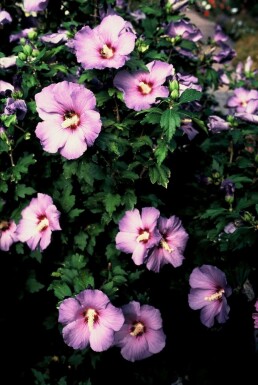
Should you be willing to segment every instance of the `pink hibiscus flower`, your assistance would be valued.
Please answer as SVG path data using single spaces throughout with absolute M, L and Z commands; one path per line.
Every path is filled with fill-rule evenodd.
M 146 266 L 150 270 L 155 272 L 159 272 L 162 266 L 169 263 L 175 267 L 182 265 L 184 257 L 183 253 L 189 236 L 182 225 L 181 220 L 175 216 L 171 216 L 169 219 L 161 217 L 158 220 L 158 224 L 157 226 L 162 238 L 157 246 L 155 246 L 153 250 L 150 254 L 148 258 Z
M 126 253 L 132 253 L 132 258 L 135 264 L 139 265 L 143 264 L 148 255 L 150 249 L 154 246 L 158 244 L 161 239 L 161 236 L 157 228 L 157 220 L 160 214 L 158 209 L 151 207 L 146 207 L 142 209 L 141 215 L 138 209 L 127 211 L 122 219 L 120 220 L 119 225 L 120 232 L 116 236 L 116 248 Z
M 59 308 L 59 316 L 58 321 L 64 325 L 65 325 L 62 332 L 64 340 L 67 345 L 76 349 L 83 349 L 89 346 L 95 351 L 100 352 L 106 350 L 112 346 L 114 341 L 114 333 L 120 329 L 124 322 L 124 317 L 121 309 L 117 308 L 111 304 L 109 299 L 106 294 L 99 290 L 86 289 L 74 297 L 76 298 L 68 298 L 63 301 Z
M 24 11 L 27 12 L 36 12 L 45 10 L 48 4 L 48 1 L 50 0 L 24 0 L 23 3 L 24 7 Z
M 159 310 L 149 305 L 142 305 L 138 302 L 133 301 L 122 307 L 123 312 L 125 319 L 124 325 L 122 327 L 119 331 L 115 333 L 115 345 L 121 348 L 121 353 L 124 358 L 132 362 L 144 359 L 152 355 L 160 352 L 165 346 L 166 337 L 162 328 L 162 318 Z
M 258 91 L 254 90 L 248 90 L 242 87 L 241 87 L 234 89 L 234 95 L 229 98 L 227 102 L 227 106 L 233 108 L 238 113 L 243 113 L 247 112 L 251 115 L 258 107 Z
M 95 111 L 96 101 L 94 94 L 83 86 L 72 82 L 64 81 L 46 87 L 39 93 L 35 95 L 36 104 L 38 113 L 43 122 L 38 123 L 36 130 L 36 135 L 40 140 L 44 150 L 50 153 L 55 153 L 59 151 L 61 155 L 68 159 L 75 159 L 79 157 L 86 151 L 87 147 L 92 145 L 99 134 L 101 129 L 101 122 L 99 113 Z
M 28 206 L 21 211 L 22 218 L 18 224 L 17 229 L 17 234 L 18 240 L 22 242 L 26 242 L 30 249 L 34 250 L 39 244 L 41 250 L 45 250 L 50 243 L 52 231 L 61 230 L 59 223 L 59 219 L 60 213 L 55 206 L 51 197 L 45 194 L 38 193 L 37 198 L 33 198 Z
M 125 21 L 121 16 L 115 15 L 109 15 L 104 17 L 99 26 L 92 29 L 88 26 L 86 26 L 76 33 L 74 39 L 74 46 L 75 52 L 78 62 L 82 64 L 83 68 L 90 69 L 118 68 L 122 67 L 129 58 L 129 54 L 134 50 L 136 35 L 132 32 L 132 28 L 131 24 Z
M 16 227 L 17 227 L 14 221 L 12 220 L 8 221 L 0 221 L 0 250 L 6 251 L 10 251 L 9 250 L 12 244 L 18 240 L 16 233 Z
M 227 303 L 227 297 L 231 295 L 232 291 L 231 287 L 227 283 L 225 274 L 215 266 L 207 265 L 203 265 L 194 269 L 191 274 L 189 282 L 191 287 L 190 293 L 188 297 L 189 306 L 194 310 L 201 309 L 201 313 L 200 317 L 201 321 L 205 326 L 210 327 L 214 325 L 215 318 L 220 323 L 224 323 L 228 320 L 228 316 L 230 309 Z
M 173 75 L 174 69 L 172 65 L 161 61 L 155 60 L 146 65 L 149 72 L 145 71 L 138 71 L 132 74 L 131 74 L 126 71 L 121 71 L 114 77 L 114 86 L 123 92 L 125 105 L 129 108 L 138 111 L 150 108 L 152 104 L 156 103 L 156 99 L 159 97 L 163 98 L 168 97 L 169 93 L 168 87 L 162 86 L 168 76 Z

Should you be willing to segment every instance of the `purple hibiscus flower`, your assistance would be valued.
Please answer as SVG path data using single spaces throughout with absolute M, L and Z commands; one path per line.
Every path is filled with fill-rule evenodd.
M 27 112 L 27 106 L 24 100 L 20 99 L 7 98 L 5 108 L 3 113 L 7 115 L 16 114 L 18 120 L 23 120 Z
M 56 44 L 63 43 L 68 41 L 68 37 L 67 30 L 60 29 L 58 32 L 54 33 L 48 33 L 40 37 L 40 40 L 46 43 Z
M 234 89 L 234 94 L 229 98 L 227 102 L 227 106 L 233 109 L 238 113 L 245 113 L 248 111 L 249 114 L 253 113 L 258 107 L 258 91 L 253 89 L 252 90 L 248 90 L 242 87 L 241 87 Z
M 106 294 L 99 290 L 86 289 L 74 297 L 76 298 L 67 298 L 60 304 L 59 311 L 59 316 L 58 320 L 61 324 L 65 325 L 62 332 L 65 343 L 69 346 L 75 349 L 83 349 L 89 346 L 95 351 L 100 352 L 106 350 L 112 346 L 114 341 L 114 335 L 122 326 L 124 322 L 124 317 L 121 309 L 112 305 Z
M 122 307 L 125 320 L 124 324 L 120 330 L 115 333 L 115 345 L 121 348 L 121 355 L 127 360 L 133 362 L 137 360 L 141 360 L 151 356 L 152 355 L 158 353 L 165 347 L 166 337 L 162 328 L 162 318 L 159 310 L 149 305 L 142 305 L 138 302 L 133 301 Z
M 144 263 L 150 249 L 159 243 L 161 236 L 157 228 L 157 222 L 160 212 L 156 208 L 150 207 L 146 207 L 142 209 L 141 215 L 138 209 L 127 211 L 119 222 L 119 228 L 120 232 L 116 235 L 116 248 L 126 253 L 132 253 L 132 259 L 136 265 L 140 265 Z
M 72 82 L 64 81 L 46 87 L 39 93 L 35 95 L 36 104 L 38 113 L 43 122 L 38 123 L 36 130 L 36 135 L 40 140 L 44 150 L 50 153 L 55 153 L 59 151 L 61 155 L 68 159 L 76 159 L 82 155 L 87 149 L 87 147 L 91 146 L 100 133 L 102 122 L 101 124 L 100 115 L 95 109 L 96 105 L 96 100 L 94 94 L 83 86 Z
M 230 125 L 229 122 L 226 121 L 220 117 L 215 115 L 210 115 L 208 118 L 208 123 L 207 125 L 209 129 L 212 133 L 219 133 L 222 131 L 228 130 L 230 129 Z
M 24 11 L 27 12 L 35 12 L 42 11 L 46 9 L 48 5 L 48 1 L 50 0 L 25 0 L 23 1 Z
M 183 39 L 189 40 L 195 42 L 196 42 L 203 38 L 203 35 L 199 29 L 193 24 L 185 20 L 179 20 L 181 21 L 170 22 L 167 27 L 166 32 L 170 37 L 174 37 L 179 36 Z
M 28 206 L 23 209 L 21 213 L 22 218 L 18 224 L 16 233 L 19 241 L 26 242 L 30 249 L 34 250 L 39 245 L 41 251 L 47 248 L 51 241 L 52 231 L 61 230 L 59 222 L 60 213 L 54 204 L 52 199 L 49 195 L 38 193 L 37 198 L 33 198 Z
M 0 10 L 0 26 L 4 26 L 2 25 L 10 23 L 12 22 L 12 18 L 10 14 L 6 11 L 4 10 Z
M 203 265 L 194 269 L 191 274 L 189 281 L 191 288 L 188 298 L 189 305 L 193 310 L 201 309 L 200 319 L 203 324 L 209 328 L 214 325 L 215 319 L 220 323 L 224 323 L 228 320 L 228 316 L 230 309 L 226 298 L 230 296 L 232 292 L 231 288 L 227 283 L 225 274 L 215 266 L 209 265 Z
M 180 219 L 175 216 L 171 216 L 170 218 L 159 217 L 157 226 L 162 238 L 157 246 L 154 247 L 149 256 L 146 265 L 148 269 L 155 272 L 159 272 L 162 266 L 169 263 L 175 267 L 182 265 L 184 257 L 183 254 L 189 236 L 185 230 Z
M 100 25 L 92 29 L 88 26 L 86 26 L 76 33 L 74 39 L 74 48 L 78 63 L 81 63 L 84 69 L 91 69 L 118 68 L 122 67 L 129 58 L 129 54 L 134 50 L 136 35 L 132 31 L 131 25 L 120 16 L 116 15 L 108 15 L 101 21 Z
M 1 221 L 0 222 L 0 250 L 7 251 L 9 251 L 10 248 L 13 243 L 18 241 L 18 239 L 16 233 L 16 229 L 17 227 L 14 221 L 13 220 L 7 221 L 3 220 Z
M 114 77 L 114 86 L 124 93 L 124 101 L 127 107 L 138 111 L 150 108 L 152 104 L 156 103 L 156 99 L 159 97 L 164 98 L 169 96 L 169 89 L 163 85 L 167 77 L 173 75 L 174 69 L 172 65 L 161 61 L 155 60 L 146 65 L 149 72 L 145 71 L 138 71 L 132 74 L 131 74 L 126 71 L 121 71 Z

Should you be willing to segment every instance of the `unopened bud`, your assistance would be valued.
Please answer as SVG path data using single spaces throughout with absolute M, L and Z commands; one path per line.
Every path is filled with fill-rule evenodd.
M 174 89 L 175 90 L 179 91 L 179 84 L 177 80 L 172 80 L 174 81 L 170 81 L 169 84 L 169 89 L 171 93 Z
M 179 95 L 179 94 L 178 90 L 174 89 L 171 93 L 172 94 L 170 94 L 172 99 L 178 99 Z
M 18 54 L 18 58 L 22 61 L 25 61 L 27 57 L 26 56 L 23 52 L 19 52 Z
M 26 140 L 30 140 L 31 137 L 31 133 L 27 132 L 26 134 L 25 132 L 24 139 Z
M 226 195 L 225 197 L 225 201 L 231 204 L 234 202 L 234 195 Z
M 23 51 L 25 55 L 30 56 L 32 53 L 32 47 L 30 45 L 26 44 L 23 48 Z
M 37 37 L 37 32 L 35 31 L 30 31 L 27 36 L 29 36 L 27 37 L 31 40 L 35 40 Z
M 35 49 L 32 50 L 32 55 L 33 57 L 37 57 L 39 54 L 39 50 Z
M 21 39 L 20 37 L 20 43 L 21 45 L 25 45 L 26 44 L 26 40 L 23 36 Z

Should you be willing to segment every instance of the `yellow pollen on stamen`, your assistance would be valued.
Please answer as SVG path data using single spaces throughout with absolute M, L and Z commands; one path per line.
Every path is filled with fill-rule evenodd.
M 43 230 L 44 228 L 49 226 L 49 220 L 47 218 L 43 218 L 45 219 L 41 220 L 37 226 L 37 231 L 39 232 Z
M 214 294 L 210 296 L 205 297 L 204 300 L 208 301 L 212 301 L 217 300 L 221 298 L 222 298 L 222 297 L 225 292 L 225 290 L 224 289 L 220 289 L 219 291 Z
M 73 126 L 77 126 L 79 122 L 79 118 L 77 114 L 74 114 L 73 116 L 65 118 L 65 119 L 62 123 L 62 125 L 61 123 L 62 128 L 67 128 Z
M 145 329 L 144 325 L 140 322 L 137 323 L 137 324 L 133 326 L 133 330 L 130 333 L 131 336 L 136 336 L 140 334 L 144 333 L 144 329 Z
M 174 249 L 170 247 L 168 243 L 167 243 L 163 238 L 160 242 L 161 245 L 163 249 L 164 249 L 170 253 L 171 253 L 175 250 Z
M 108 59 L 112 58 L 114 55 L 114 50 L 106 45 L 107 44 L 104 44 L 100 52 L 102 57 Z
M 91 309 L 88 309 L 85 315 L 85 319 L 86 318 L 89 330 L 90 331 L 92 331 L 94 327 L 95 316 L 97 315 L 97 314 L 95 310 L 90 308 Z
M 142 94 L 146 94 L 145 95 L 150 93 L 152 89 L 152 87 L 147 84 L 143 82 L 140 82 L 139 85 L 140 91 L 141 89 Z
M 148 231 L 144 231 L 143 233 L 139 235 L 136 239 L 137 242 L 145 241 L 149 240 L 150 236 L 150 233 Z
M 247 102 L 246 101 L 242 101 L 241 104 L 244 108 L 245 107 L 247 106 Z

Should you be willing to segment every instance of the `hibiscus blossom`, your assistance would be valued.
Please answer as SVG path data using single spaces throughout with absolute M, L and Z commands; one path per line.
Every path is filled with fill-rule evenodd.
M 169 219 L 161 217 L 158 220 L 158 224 L 157 226 L 162 238 L 157 246 L 155 246 L 153 250 L 149 256 L 146 264 L 148 269 L 155 272 L 159 272 L 161 267 L 166 264 L 170 263 L 175 267 L 181 266 L 184 258 L 183 253 L 189 236 L 182 225 L 181 220 L 175 216 L 171 216 Z
M 86 289 L 74 297 L 76 298 L 66 298 L 61 304 L 59 308 L 59 316 L 58 321 L 64 325 L 65 325 L 62 332 L 64 340 L 67 345 L 76 349 L 84 349 L 89 345 L 95 351 L 100 352 L 106 350 L 113 345 L 114 339 L 114 333 L 120 329 L 124 322 L 124 317 L 121 309 L 117 308 L 111 304 L 109 299 L 106 294 L 99 290 Z
M 138 302 L 133 301 L 128 304 L 123 306 L 122 308 L 125 319 L 124 325 L 122 327 L 119 331 L 115 333 L 115 345 L 121 348 L 121 353 L 124 358 L 132 362 L 144 359 L 152 355 L 160 352 L 165 346 L 166 337 L 162 328 L 162 318 L 159 310 L 149 305 L 142 305 Z
M 119 223 L 119 228 L 120 232 L 116 235 L 116 248 L 126 253 L 132 253 L 132 258 L 135 264 L 139 265 L 143 264 L 148 255 L 149 250 L 154 246 L 158 244 L 161 239 L 161 236 L 157 228 L 157 220 L 160 214 L 158 209 L 151 207 L 146 207 L 142 209 L 141 215 L 138 209 L 127 211 Z
M 23 4 L 25 13 L 26 12 L 36 12 L 45 10 L 48 4 L 48 1 L 50 0 L 24 0 Z
M 82 64 L 83 68 L 90 69 L 118 68 L 122 67 L 129 58 L 129 54 L 134 50 L 136 35 L 132 32 L 132 28 L 131 24 L 125 21 L 121 16 L 115 15 L 109 15 L 104 17 L 100 24 L 96 27 L 92 29 L 88 26 L 86 26 L 76 33 L 74 39 L 74 46 L 75 52 L 78 62 Z
M 114 86 L 124 93 L 124 102 L 128 108 L 138 111 L 150 108 L 152 104 L 156 103 L 156 99 L 159 97 L 164 98 L 169 96 L 169 88 L 163 85 L 167 77 L 174 74 L 174 69 L 172 65 L 158 60 L 155 60 L 146 65 L 148 71 L 138 71 L 132 74 L 131 74 L 126 71 L 121 71 L 114 77 Z
M 247 112 L 251 114 L 256 110 L 258 109 L 258 91 L 256 90 L 248 90 L 242 87 L 241 87 L 234 89 L 234 94 L 229 98 L 227 102 L 227 106 L 233 108 L 238 113 L 243 113 Z
M 53 202 L 52 198 L 46 194 L 38 193 L 37 198 L 33 198 L 28 206 L 21 211 L 22 218 L 18 224 L 17 229 L 17 234 L 18 240 L 22 242 L 26 242 L 29 247 L 33 250 L 39 245 L 41 250 L 45 250 L 50 243 L 52 231 L 61 230 L 59 223 L 59 219 L 60 213 L 57 209 Z
M 13 220 L 7 221 L 4 220 L 0 221 L 0 250 L 7 251 L 9 251 L 11 245 L 18 240 L 16 233 L 16 225 L 14 221 Z
M 203 324 L 208 327 L 213 327 L 215 318 L 220 323 L 224 323 L 228 320 L 228 316 L 230 309 L 226 298 L 231 295 L 232 291 L 231 287 L 227 283 L 225 274 L 215 266 L 207 265 L 203 265 L 194 269 L 191 274 L 189 281 L 191 288 L 188 298 L 189 305 L 193 310 L 201 309 L 200 319 Z
M 40 93 L 35 95 L 36 104 L 38 113 L 43 122 L 38 123 L 36 130 L 36 135 L 40 140 L 44 150 L 50 153 L 55 153 L 59 151 L 61 155 L 68 159 L 75 159 L 79 157 L 86 151 L 87 147 L 92 145 L 99 134 L 101 129 L 101 122 L 99 113 L 95 111 L 96 101 L 94 94 L 83 86 L 72 82 L 65 81 L 45 87 Z

